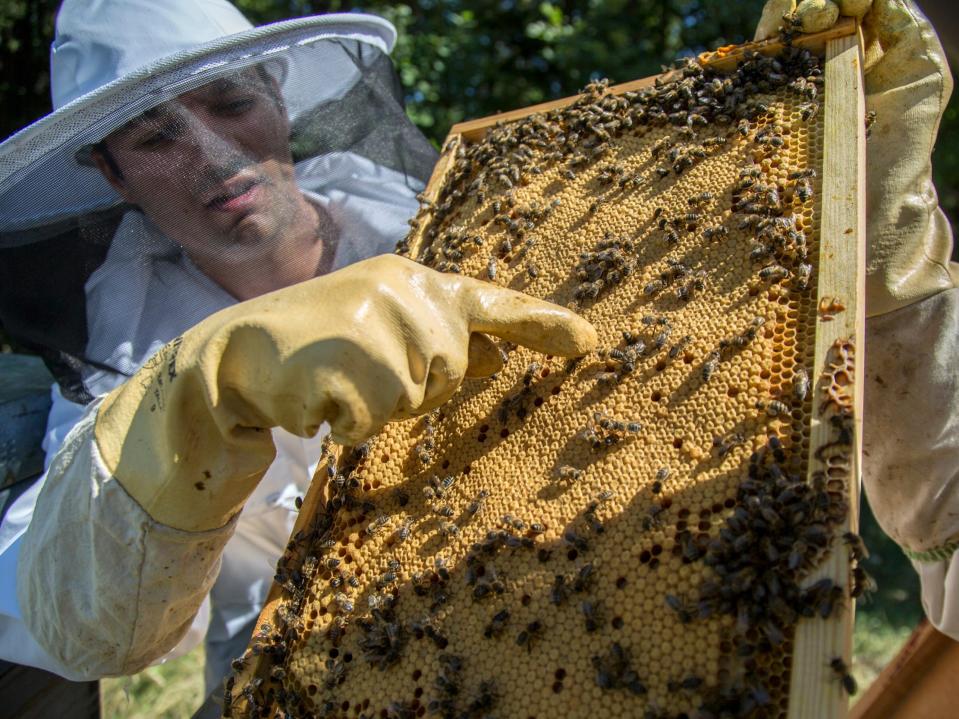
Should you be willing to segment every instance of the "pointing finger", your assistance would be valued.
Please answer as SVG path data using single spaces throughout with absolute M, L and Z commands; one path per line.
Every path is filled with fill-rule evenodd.
M 547 354 L 569 357 L 582 356 L 595 348 L 598 342 L 597 332 L 588 321 L 566 308 L 511 290 L 464 277 L 463 289 L 465 296 L 464 301 L 470 332 L 484 332 Z

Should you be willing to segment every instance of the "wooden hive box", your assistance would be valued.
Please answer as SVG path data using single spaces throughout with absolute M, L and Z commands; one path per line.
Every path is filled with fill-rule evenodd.
M 858 30 L 851 20 L 822 35 L 713 53 L 664 76 L 608 88 L 597 82 L 581 96 L 453 127 L 415 228 L 399 250 L 435 268 L 479 277 L 578 309 L 598 327 L 602 350 L 573 363 L 507 345 L 508 365 L 492 379 L 469 380 L 447 405 L 426 417 L 392 425 L 361 448 L 330 453 L 308 495 L 257 631 L 228 688 L 228 715 L 369 717 L 842 716 L 847 703 L 833 659 L 849 660 L 854 596 L 863 589 L 855 573 L 856 546 L 843 534 L 856 525 L 861 387 L 857 380 L 856 340 L 863 333 L 864 251 L 864 107 Z

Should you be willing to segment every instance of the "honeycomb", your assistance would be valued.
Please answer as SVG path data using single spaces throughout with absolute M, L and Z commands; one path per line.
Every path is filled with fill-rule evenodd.
M 749 54 L 732 72 L 722 73 L 689 61 L 647 89 L 616 95 L 602 82 L 592 83 L 571 106 L 497 125 L 475 143 L 452 136 L 443 152 L 447 171 L 433 181 L 411 234 L 397 249 L 437 269 L 476 277 L 575 308 L 597 327 L 602 347 L 578 362 L 543 355 L 506 343 L 504 369 L 489 379 L 468 380 L 450 402 L 427 416 L 390 426 L 362 447 L 329 452 L 320 470 L 326 494 L 291 541 L 275 577 L 284 592 L 271 621 L 263 621 L 238 669 L 252 657 L 265 669 L 232 690 L 253 715 L 363 717 L 643 717 L 782 716 L 787 712 L 792 647 L 798 621 L 829 621 L 852 607 L 847 587 L 829 578 L 804 582 L 831 550 L 855 552 L 855 535 L 840 539 L 847 512 L 853 345 L 835 346 L 830 378 L 812 376 L 817 317 L 824 311 L 817 296 L 823 81 L 818 57 L 790 47 L 776 58 Z M 829 468 L 807 480 L 814 392 L 829 392 Z

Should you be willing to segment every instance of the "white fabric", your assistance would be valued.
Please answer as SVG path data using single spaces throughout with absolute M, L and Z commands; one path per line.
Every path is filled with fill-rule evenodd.
M 865 362 L 863 453 L 863 481 L 876 517 L 885 532 L 905 549 L 915 552 L 932 551 L 959 537 L 959 372 L 959 289 L 952 289 L 882 316 L 867 319 Z
M 198 533 L 180 532 L 154 522 L 109 473 L 100 459 L 93 433 L 97 403 L 93 403 L 70 433 L 54 459 L 36 505 L 36 516 L 44 521 L 32 521 L 23 538 L 17 575 L 17 587 L 23 621 L 40 645 L 53 653 L 54 667 L 71 679 L 82 680 L 137 672 L 174 648 L 187 631 L 219 571 L 221 552 L 236 528 L 238 515 L 221 529 Z
M 302 439 L 278 429 L 272 432 L 278 455 L 235 523 L 215 539 L 229 540 L 220 565 L 213 543 L 207 556 L 187 555 L 189 542 L 215 541 L 158 525 L 105 473 L 92 446 L 92 412 L 67 401 L 55 388 L 45 444 L 48 455 L 58 457 L 46 475 L 11 507 L 0 528 L 0 658 L 41 667 L 76 679 L 134 671 L 148 663 L 184 653 L 197 644 L 206 632 L 213 641 L 229 640 L 259 613 L 271 583 L 276 561 L 284 549 L 295 520 L 294 500 L 305 492 L 317 462 L 321 437 Z M 132 374 L 155 350 L 204 317 L 235 301 L 198 271 L 189 259 L 134 211 L 122 221 L 103 265 L 89 278 L 87 289 L 90 326 L 89 352 L 105 352 L 109 364 Z M 407 229 L 406 222 L 418 204 L 401 175 L 348 152 L 321 157 L 297 165 L 297 176 L 306 197 L 325 208 L 340 229 L 333 269 L 390 250 Z M 165 559 L 181 552 L 175 582 L 157 565 L 143 564 L 139 572 L 139 587 L 183 606 L 164 610 L 149 602 L 106 605 L 78 616 L 75 599 L 100 586 L 130 587 L 138 575 L 136 565 L 160 552 Z M 35 626 L 56 628 L 68 620 L 72 634 L 56 635 L 59 658 L 40 651 L 22 623 L 22 607 L 31 607 Z M 121 374 L 98 371 L 87 374 L 87 387 L 99 396 L 126 380 Z M 27 542 L 38 539 L 38 548 L 27 556 L 32 568 L 22 571 L 17 601 L 14 578 L 27 525 Z M 218 568 L 219 576 L 209 595 L 213 602 L 209 614 L 200 611 L 189 626 L 181 617 L 198 609 Z M 118 561 L 103 561 L 93 550 L 106 529 Z M 65 603 L 49 601 L 48 587 L 74 586 Z M 87 648 L 112 637 L 119 649 L 98 654 Z M 53 562 L 43 552 L 70 547 Z M 103 622 L 92 611 L 105 609 L 115 620 Z M 76 425 L 65 449 L 57 452 L 68 431 Z M 32 517 L 36 501 L 49 507 Z M 75 623 L 91 621 L 89 632 Z M 57 608 L 63 603 L 74 608 L 66 613 Z M 72 646 L 78 636 L 83 647 Z
M 64 0 L 56 19 L 55 37 L 51 47 L 51 90 L 54 109 L 58 109 L 79 97 L 134 71 L 139 68 L 181 51 L 189 50 L 225 36 L 249 30 L 253 27 L 233 5 L 221 0 Z
M 930 622 L 941 632 L 959 642 L 959 553 L 955 553 L 950 559 L 931 562 L 912 560 L 912 563 L 920 578 L 922 589 L 921 599 L 924 611 Z
M 931 551 L 959 537 L 959 400 L 959 377 L 956 372 L 959 355 L 959 288 L 940 293 L 886 315 L 867 319 L 865 363 L 866 373 L 863 442 L 863 485 L 880 526 L 901 546 L 916 551 Z M 955 554 L 941 561 L 912 561 L 921 579 L 923 607 L 930 621 L 941 631 L 959 640 L 959 560 Z

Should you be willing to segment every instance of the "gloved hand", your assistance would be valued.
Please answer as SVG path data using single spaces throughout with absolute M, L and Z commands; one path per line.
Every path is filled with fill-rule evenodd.
M 494 285 L 456 275 L 443 274 L 396 256 L 380 256 L 350 266 L 345 269 L 243 302 L 212 315 L 160 350 L 128 381 L 105 397 L 94 430 L 101 458 L 116 480 L 155 520 L 178 529 L 196 531 L 222 526 L 243 504 L 276 455 L 269 428 L 281 427 L 298 436 L 313 436 L 323 422 L 329 422 L 335 442 L 360 443 L 389 421 L 429 411 L 449 399 L 464 377 L 492 374 L 501 366 L 498 351 L 483 332 L 554 355 L 577 356 L 589 352 L 598 341 L 594 328 L 585 320 L 564 308 Z
M 867 146 L 866 372 L 863 445 L 865 487 L 877 519 L 887 533 L 914 557 L 949 549 L 959 537 L 959 494 L 952 490 L 959 461 L 959 420 L 956 416 L 959 385 L 954 378 L 959 357 L 957 298 L 959 267 L 950 261 L 953 234 L 938 202 L 931 178 L 931 155 L 942 114 L 952 90 L 952 80 L 941 44 L 929 22 L 909 0 L 837 3 L 842 14 L 859 15 L 869 9 L 862 18 L 866 107 L 877 115 Z M 768 2 L 756 37 L 764 37 L 775 32 L 773 0 Z M 796 9 L 797 16 L 813 0 L 804 0 Z M 814 0 L 820 11 L 824 0 Z
M 931 178 L 931 155 L 943 110 L 952 91 L 952 80 L 942 47 L 932 26 L 909 0 L 850 0 L 834 3 L 829 0 L 804 0 L 795 7 L 796 16 L 817 14 L 816 30 L 827 30 L 841 14 L 861 17 L 865 47 L 864 70 L 867 111 L 876 112 L 876 119 L 867 148 L 867 317 L 881 315 L 957 285 L 959 269 L 949 261 L 952 247 L 952 231 L 939 207 Z M 757 40 L 772 36 L 783 23 L 782 15 L 793 2 L 768 0 L 756 32 Z

